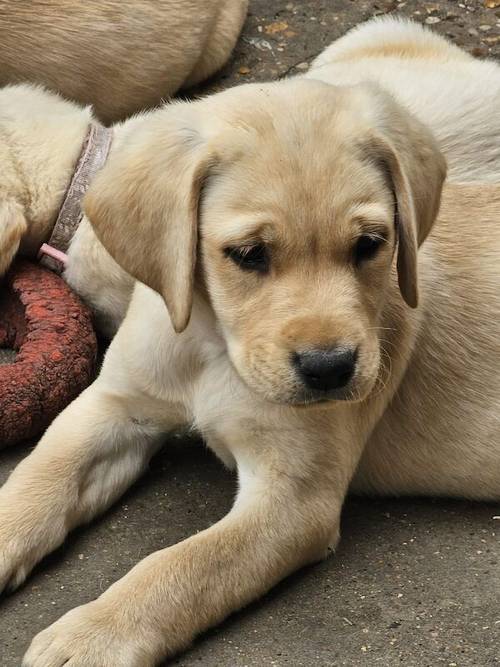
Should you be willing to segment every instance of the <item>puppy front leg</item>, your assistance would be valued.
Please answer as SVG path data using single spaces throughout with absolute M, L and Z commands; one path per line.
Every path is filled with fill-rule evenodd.
M 105 509 L 128 488 L 143 470 L 159 443 L 159 436 L 165 430 L 162 424 L 148 416 L 142 409 L 140 396 L 124 396 L 110 390 L 98 380 L 57 417 L 32 453 L 18 465 L 0 491 L 0 592 L 4 587 L 14 588 L 21 584 L 35 564 L 62 543 L 69 530 L 87 521 Z
M 267 461 L 236 458 L 239 466 L 241 488 L 234 507 L 226 517 L 210 528 L 174 546 L 150 555 L 95 601 L 72 610 L 34 639 L 23 663 L 24 667 L 58 667 L 62 665 L 84 667 L 149 667 L 186 646 L 198 633 L 223 620 L 226 616 L 260 596 L 295 569 L 324 557 L 328 547 L 337 541 L 340 511 L 346 486 L 345 481 L 352 471 L 336 471 L 335 466 L 339 461 L 323 452 L 321 456 L 306 454 L 310 443 L 305 439 L 300 445 L 302 452 L 297 466 L 291 465 L 294 451 L 271 452 Z M 255 449 L 263 449 L 260 441 Z

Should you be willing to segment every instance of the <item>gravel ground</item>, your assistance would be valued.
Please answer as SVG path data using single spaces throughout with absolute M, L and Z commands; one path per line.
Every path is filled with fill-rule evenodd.
M 372 665 L 418 667 L 487 667 L 500 664 L 500 509 L 498 505 L 436 500 L 351 500 L 346 505 L 343 520 L 343 539 L 335 556 L 288 579 L 263 599 L 198 640 L 190 650 L 169 664 L 185 667 L 311 667 Z M 198 443 L 170 443 L 141 482 L 101 520 L 73 535 L 66 545 L 42 564 L 27 585 L 0 605 L 0 667 L 20 667 L 20 657 L 32 636 L 69 609 L 95 597 L 149 552 L 168 546 L 213 523 L 229 509 L 234 492 L 234 481 Z M 250 14 L 233 60 L 204 91 L 217 90 L 239 82 L 270 79 L 307 69 L 309 62 L 328 44 L 356 24 L 376 14 L 394 13 L 423 21 L 479 57 L 500 57 L 500 3 L 496 0 L 421 2 L 417 1 L 313 0 L 292 3 L 278 0 L 250 0 Z M 28 449 L 17 448 L 0 453 L 0 483 Z
M 428 25 L 441 34 L 450 38 L 457 44 L 479 57 L 500 57 L 500 2 L 496 0 L 480 0 L 425 2 L 417 0 L 380 0 L 376 2 L 363 0 L 308 0 L 289 2 L 282 0 L 250 0 L 249 16 L 233 60 L 225 69 L 210 88 L 216 90 L 244 81 L 257 81 L 273 79 L 306 70 L 312 59 L 334 40 L 356 25 L 374 16 L 391 14 L 414 19 Z

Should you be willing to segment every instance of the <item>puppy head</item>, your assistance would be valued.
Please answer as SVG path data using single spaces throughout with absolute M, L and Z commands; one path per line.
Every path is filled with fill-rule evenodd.
M 232 362 L 243 380 L 255 391 L 274 401 L 299 404 L 327 400 L 360 400 L 371 391 L 379 372 L 380 357 L 378 325 L 390 283 L 391 267 L 395 263 L 402 297 L 411 307 L 417 306 L 417 249 L 428 234 L 438 210 L 445 164 L 430 133 L 383 92 L 369 85 L 339 88 L 313 81 L 299 80 L 272 84 L 243 86 L 194 103 L 177 103 L 129 123 L 105 168 L 96 178 L 86 198 L 86 212 L 104 246 L 125 270 L 163 295 L 175 330 L 182 331 L 188 323 L 196 272 L 216 314 Z

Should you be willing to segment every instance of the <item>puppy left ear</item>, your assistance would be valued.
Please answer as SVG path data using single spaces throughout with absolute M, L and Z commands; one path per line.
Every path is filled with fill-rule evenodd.
M 439 211 L 442 188 L 446 175 L 446 162 L 432 134 L 425 126 L 401 109 L 393 107 L 392 112 L 384 125 L 384 131 L 373 135 L 370 142 L 375 152 L 377 161 L 381 163 L 390 179 L 396 202 L 397 260 L 397 269 L 400 291 L 406 303 L 414 309 L 418 303 L 417 251 L 428 235 Z
M 205 143 L 192 125 L 182 104 L 172 104 L 172 109 L 167 108 L 131 122 L 129 133 L 116 137 L 108 162 L 93 181 L 84 201 L 84 209 L 98 238 L 109 253 L 124 270 L 162 295 L 167 307 L 174 330 L 179 333 L 185 329 L 189 321 L 192 306 L 198 230 L 198 207 L 201 188 L 210 160 Z

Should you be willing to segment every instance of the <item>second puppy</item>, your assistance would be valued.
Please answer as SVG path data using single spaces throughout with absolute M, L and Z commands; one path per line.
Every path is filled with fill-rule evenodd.
M 0 276 L 8 269 L 17 252 L 30 258 L 35 258 L 43 244 L 49 242 L 71 183 L 77 189 L 81 185 L 75 175 L 76 166 L 87 160 L 89 164 L 98 156 L 103 163 L 106 156 L 97 154 L 104 149 L 102 145 L 92 145 L 90 133 L 93 128 L 106 133 L 104 140 L 112 144 L 114 131 L 104 129 L 95 122 L 90 107 L 83 108 L 41 88 L 25 84 L 5 87 L 0 93 Z M 62 226 L 74 225 L 66 241 L 67 260 L 63 274 L 64 278 L 91 307 L 95 314 L 97 326 L 102 333 L 109 337 L 114 334 L 126 311 L 134 280 L 116 264 L 97 239 L 87 219 L 81 216 L 80 202 L 78 197 L 68 205 L 72 212 L 66 215 Z M 92 168 L 86 178 L 92 180 Z

